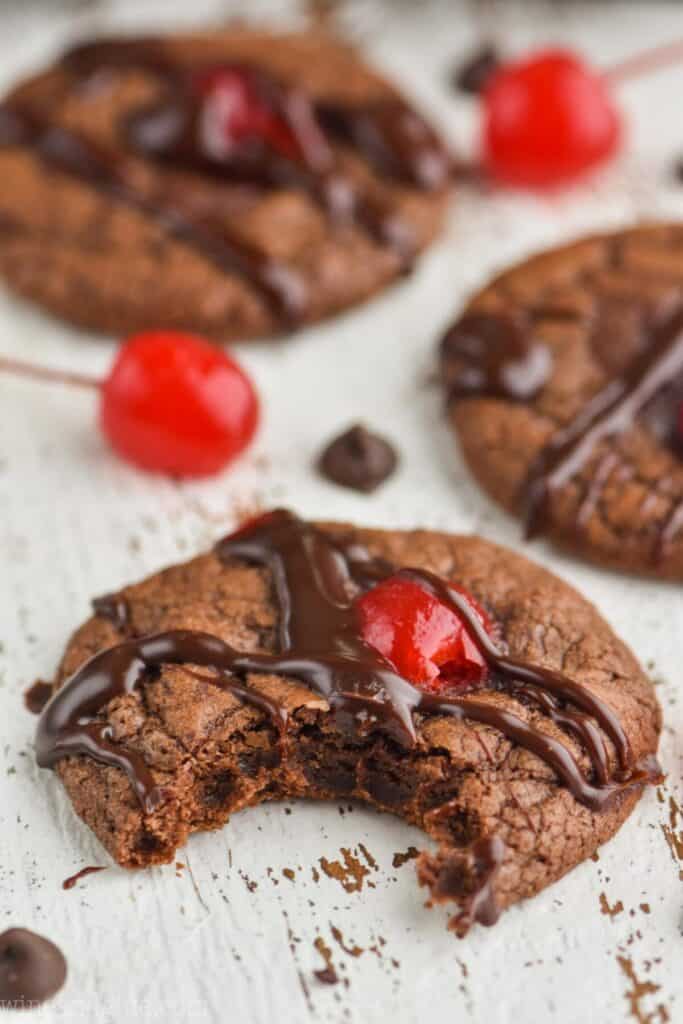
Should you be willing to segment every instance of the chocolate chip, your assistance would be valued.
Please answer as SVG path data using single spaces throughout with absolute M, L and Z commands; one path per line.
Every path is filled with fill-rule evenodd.
M 60 950 L 50 941 L 26 929 L 14 928 L 0 934 L 0 1005 L 9 1008 L 28 1008 L 39 1005 L 57 993 L 63 985 L 67 974 L 66 960 Z
M 356 773 L 350 769 L 338 768 L 316 764 L 306 764 L 304 768 L 304 773 L 308 781 L 321 789 L 328 790 L 338 794 L 350 794 L 354 791 L 356 783 Z
M 365 492 L 371 492 L 393 473 L 398 463 L 397 453 L 387 440 L 367 430 L 364 426 L 357 424 L 333 440 L 323 451 L 318 461 L 318 469 L 325 477 L 342 486 Z
M 129 607 L 125 597 L 117 593 L 112 593 L 93 599 L 92 606 L 94 613 L 98 616 L 106 619 L 110 622 L 118 629 L 125 632 L 130 626 L 130 616 Z
M 364 781 L 364 786 L 369 795 L 379 804 L 392 807 L 398 807 L 406 802 L 412 794 L 410 786 L 404 786 L 398 778 L 392 778 L 379 772 L 368 772 Z
M 452 83 L 455 88 L 463 92 L 476 95 L 481 93 L 491 76 L 498 68 L 500 64 L 500 57 L 496 48 L 490 43 L 485 43 L 461 64 L 456 67 L 452 75 Z
M 673 175 L 676 181 L 683 184 L 683 156 L 677 158 L 674 164 L 673 169 Z

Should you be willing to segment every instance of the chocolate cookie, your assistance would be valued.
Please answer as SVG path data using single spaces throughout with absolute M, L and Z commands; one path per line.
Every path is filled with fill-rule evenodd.
M 659 225 L 589 238 L 537 256 L 502 274 L 475 297 L 441 342 L 441 372 L 448 399 L 448 412 L 468 464 L 483 488 L 506 508 L 526 520 L 527 535 L 547 534 L 552 540 L 606 566 L 683 580 L 683 225 Z
M 440 844 L 437 852 L 420 855 L 417 874 L 435 901 L 454 900 L 459 908 L 450 925 L 462 935 L 474 920 L 491 925 L 501 909 L 540 890 L 590 855 L 620 827 L 648 782 L 656 781 L 659 712 L 652 686 L 625 645 L 616 638 L 594 607 L 550 573 L 485 540 L 420 531 L 386 532 L 336 524 L 312 525 L 277 510 L 223 540 L 212 551 L 98 602 L 95 616 L 79 629 L 68 646 L 55 683 L 56 692 L 38 724 L 38 763 L 56 767 L 76 810 L 120 865 L 134 867 L 170 861 L 192 831 L 222 827 L 233 811 L 268 800 L 301 796 L 323 799 L 356 797 L 418 825 Z M 420 627 L 411 640 L 406 595 L 413 604 Z M 397 646 L 385 647 L 395 625 Z
M 407 271 L 441 226 L 448 197 L 451 159 L 433 130 L 393 87 L 365 66 L 350 47 L 314 32 L 281 36 L 239 28 L 188 36 L 98 41 L 72 49 L 51 69 L 16 88 L 0 106 L 0 272 L 14 289 L 60 316 L 86 328 L 123 335 L 149 326 L 198 330 L 218 340 L 269 335 L 323 318 L 367 298 Z

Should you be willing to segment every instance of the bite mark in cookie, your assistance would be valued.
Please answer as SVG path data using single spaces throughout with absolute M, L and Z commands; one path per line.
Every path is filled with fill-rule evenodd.
M 346 46 L 312 35 L 278 37 L 236 29 L 204 36 L 108 40 L 85 44 L 67 53 L 54 69 L 16 89 L 0 108 L 0 166 L 17 184 L 0 206 L 0 267 L 13 285 L 65 316 L 92 327 L 130 332 L 150 325 L 199 330 L 219 338 L 261 334 L 316 319 L 363 298 L 406 270 L 438 229 L 449 187 L 451 158 L 431 128 L 393 88 L 365 69 Z M 152 274 L 155 263 L 160 277 L 176 277 L 178 289 L 166 305 L 142 286 L 139 276 Z M 59 190 L 74 198 L 67 209 L 54 211 L 45 224 L 34 206 L 38 199 L 49 209 Z M 100 313 L 73 293 L 70 272 L 102 299 Z M 116 290 L 97 273 L 97 262 L 121 263 Z M 34 246 L 41 241 L 44 282 L 37 279 Z M 91 233 L 95 208 L 102 220 L 99 238 Z M 171 293 L 172 282 L 159 280 L 156 291 Z M 188 282 L 210 291 L 190 296 Z M 365 282 L 358 275 L 358 259 L 362 260 Z M 51 252 L 62 236 L 63 252 Z M 51 272 L 68 276 L 52 281 Z
M 657 708 L 650 684 L 593 609 L 547 573 L 483 541 L 432 534 L 385 534 L 339 526 L 317 527 L 280 510 L 261 518 L 221 542 L 213 553 L 128 590 L 104 607 L 130 634 L 120 644 L 110 619 L 92 619 L 77 635 L 66 656 L 57 693 L 41 719 L 36 742 L 40 764 L 56 765 L 77 809 L 119 861 L 127 867 L 169 860 L 190 831 L 222 824 L 233 810 L 278 796 L 357 796 L 420 825 L 442 844 L 439 855 L 423 854 L 418 871 L 437 902 L 451 895 L 461 906 L 452 926 L 462 933 L 473 919 L 492 924 L 493 910 L 540 889 L 591 852 L 620 825 L 648 781 L 656 779 Z M 358 613 L 358 601 L 387 579 L 419 587 L 458 621 L 443 655 L 451 669 L 439 687 L 408 682 L 395 644 L 386 656 L 370 643 L 366 616 Z M 571 843 L 548 854 L 546 833 L 530 824 L 537 815 L 570 825 Z M 468 667 L 473 657 L 463 646 L 462 630 L 487 666 L 486 679 L 453 674 L 453 659 Z M 537 656 L 540 611 L 560 637 Z M 560 668 L 570 647 L 579 674 Z M 496 621 L 502 631 L 498 644 L 490 638 Z M 127 616 L 117 615 L 120 600 L 128 602 Z
M 441 362 L 450 415 L 471 470 L 494 498 L 527 520 L 527 535 L 543 534 L 605 564 L 675 579 L 683 579 L 683 438 L 679 430 L 683 405 L 683 227 L 662 225 L 593 238 L 536 257 L 500 276 L 476 296 L 442 341 Z

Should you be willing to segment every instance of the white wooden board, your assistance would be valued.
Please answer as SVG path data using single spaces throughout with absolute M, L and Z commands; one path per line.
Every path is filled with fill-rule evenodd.
M 235 1024 L 471 1022 L 502 1024 L 683 1021 L 681 874 L 683 867 L 681 657 L 682 587 L 643 582 L 584 567 L 535 542 L 527 551 L 588 594 L 654 673 L 666 719 L 661 755 L 669 780 L 648 794 L 617 838 L 560 884 L 460 942 L 445 932 L 445 912 L 425 910 L 410 863 L 393 868 L 393 855 L 421 842 L 417 831 L 357 806 L 271 806 L 236 815 L 224 832 L 196 837 L 178 857 L 184 865 L 131 874 L 112 868 L 63 893 L 60 882 L 84 865 L 109 863 L 96 842 L 78 821 L 52 775 L 36 769 L 31 749 L 35 720 L 23 709 L 22 692 L 37 675 L 50 676 L 69 633 L 88 613 L 90 598 L 194 553 L 228 530 L 249 506 L 284 503 L 307 515 L 402 527 L 415 525 L 474 532 L 520 547 L 520 527 L 494 508 L 472 485 L 441 420 L 439 398 L 428 384 L 434 341 L 469 291 L 510 259 L 590 229 L 657 215 L 683 217 L 683 189 L 668 176 L 670 160 L 683 151 L 682 67 L 624 87 L 620 95 L 633 125 L 628 155 L 590 184 L 553 198 L 508 194 L 463 194 L 455 205 L 447 234 L 412 278 L 365 307 L 277 348 L 236 346 L 264 398 L 265 420 L 255 448 L 235 470 L 207 483 L 179 485 L 136 473 L 111 456 L 97 433 L 91 396 L 4 379 L 0 381 L 0 926 L 25 925 L 54 938 L 68 955 L 70 975 L 63 993 L 31 1019 L 49 1022 L 217 1022 Z M 445 85 L 449 65 L 477 37 L 472 3 L 350 3 L 343 24 L 432 112 L 452 138 L 466 147 L 476 131 L 475 107 Z M 603 65 L 650 44 L 683 36 L 683 7 L 671 3 L 502 4 L 497 24 L 510 50 L 556 39 L 576 46 Z M 203 1 L 128 2 L 96 4 L 4 3 L 0 11 L 0 86 L 40 63 L 74 33 L 144 24 L 154 27 L 224 18 L 241 5 Z M 311 473 L 311 458 L 322 440 L 359 416 L 383 429 L 399 443 L 404 459 L 400 473 L 373 499 L 335 489 Z M 102 372 L 111 361 L 114 345 L 77 334 L 0 292 L 0 351 L 52 365 Z M 321 870 L 320 858 L 344 863 L 344 849 L 368 870 L 360 890 L 350 892 Z M 323 964 L 316 937 L 328 946 L 343 983 L 325 987 L 312 976 Z M 289 5 L 244 2 L 250 15 L 293 16 Z

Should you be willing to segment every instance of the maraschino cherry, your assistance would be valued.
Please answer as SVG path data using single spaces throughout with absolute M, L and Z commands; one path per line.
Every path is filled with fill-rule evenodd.
M 222 160 L 228 159 L 232 151 L 251 140 L 260 140 L 282 155 L 294 160 L 298 155 L 297 139 L 286 120 L 269 104 L 261 93 L 254 75 L 247 69 L 228 66 L 219 66 L 197 74 L 193 80 L 193 86 L 200 103 L 200 112 L 203 143 L 214 158 Z
M 196 335 L 160 330 L 136 334 L 123 344 L 109 373 L 102 381 L 76 374 L 64 373 L 0 358 L 0 369 L 35 378 L 98 389 L 100 393 L 99 424 L 113 448 L 121 457 L 143 469 L 179 477 L 196 477 L 216 473 L 239 455 L 251 441 L 258 425 L 259 405 L 253 385 L 239 365 L 219 348 Z
M 357 607 L 363 640 L 382 654 L 404 678 L 427 692 L 437 694 L 447 690 L 468 688 L 483 682 L 487 675 L 487 663 L 461 618 L 449 607 L 415 583 L 397 576 L 392 576 L 378 584 L 357 600 Z M 491 632 L 491 624 L 485 612 L 471 595 L 460 587 L 451 583 L 452 588 L 462 595 L 487 631 Z
M 572 182 L 615 155 L 623 140 L 623 121 L 613 95 L 614 86 L 622 81 L 679 61 L 683 58 L 683 43 L 677 42 L 631 58 L 606 72 L 596 71 L 571 50 L 556 48 L 541 50 L 523 59 L 500 64 L 487 78 L 481 94 L 483 107 L 482 148 L 483 169 L 488 176 L 502 183 L 531 188 L 552 188 Z
M 571 52 L 557 49 L 540 52 L 526 59 L 506 64 L 492 74 L 483 92 L 483 156 L 486 169 L 492 177 L 507 184 L 537 187 L 558 186 L 575 179 L 613 155 L 619 146 L 622 133 L 621 119 L 605 79 Z

